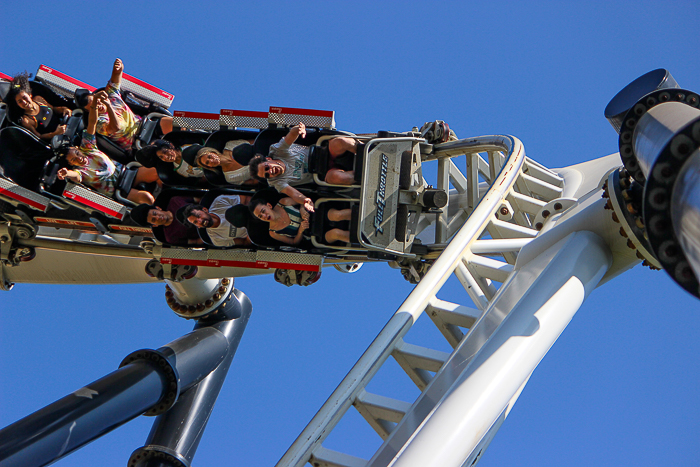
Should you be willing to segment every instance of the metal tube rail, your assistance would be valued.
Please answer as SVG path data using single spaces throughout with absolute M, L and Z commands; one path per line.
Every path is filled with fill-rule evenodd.
M 180 392 L 185 391 L 206 377 L 224 361 L 233 354 L 227 333 L 214 327 L 201 327 L 155 351 L 149 350 L 137 351 L 126 358 L 121 368 L 28 416 L 0 430 L 0 464 L 7 467 L 18 466 L 22 467 L 48 465 L 64 456 L 136 417 L 146 412 L 155 414 L 168 409 L 177 399 Z
M 153 255 L 146 252 L 138 246 L 133 246 L 118 244 L 93 244 L 69 240 L 38 238 L 32 239 L 18 239 L 17 243 L 22 246 L 28 246 L 38 248 L 89 254 L 122 257 L 152 259 Z
M 136 450 L 131 456 L 129 465 L 138 465 L 142 467 L 153 467 L 191 465 L 192 461 L 232 362 L 252 312 L 252 304 L 246 295 L 235 289 L 231 292 L 229 305 L 225 307 L 226 316 L 218 321 L 202 320 L 195 326 L 195 332 L 205 329 L 215 330 L 228 340 L 228 349 L 219 365 L 199 382 L 183 393 L 174 406 L 155 420 L 145 446 Z
M 368 382 L 399 343 L 458 265 L 472 254 L 470 248 L 487 226 L 495 212 L 510 191 L 520 173 L 525 160 L 524 147 L 518 139 L 510 136 L 484 136 L 441 144 L 432 155 L 433 159 L 444 158 L 482 151 L 504 151 L 506 159 L 501 170 L 488 191 L 481 199 L 468 219 L 424 277 L 399 308 L 365 352 L 284 455 L 277 465 L 301 467 L 310 459 L 312 450 L 321 444 Z
M 395 467 L 452 467 L 474 464 L 490 441 L 516 397 L 538 364 L 568 324 L 585 299 L 598 284 L 612 262 L 612 254 L 602 238 L 590 231 L 572 233 L 552 246 L 522 267 L 500 291 L 498 298 L 491 303 L 487 312 L 470 331 L 470 338 L 462 340 L 450 359 L 413 406 L 411 416 L 402 421 L 366 466 L 370 467 L 391 465 Z M 500 322 L 497 318 L 508 315 Z

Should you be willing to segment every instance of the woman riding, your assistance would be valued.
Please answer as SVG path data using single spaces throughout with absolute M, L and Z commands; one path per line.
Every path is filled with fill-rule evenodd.
M 246 161 L 241 163 L 247 156 L 248 152 L 252 158 L 254 151 L 249 143 L 242 143 L 231 150 L 225 149 L 223 153 L 215 149 L 206 147 L 199 150 L 195 159 L 195 164 L 203 169 L 214 170 L 219 166 L 222 171 L 226 182 L 235 185 L 239 185 L 257 183 L 252 176 Z
M 125 152 L 131 149 L 140 127 L 142 118 L 134 114 L 122 98 L 120 89 L 124 66 L 121 60 L 117 58 L 114 63 L 110 80 L 105 89 L 94 94 L 87 92 L 76 92 L 76 99 L 79 106 L 91 114 L 95 109 L 95 98 L 99 96 L 106 99 L 106 104 L 103 110 L 99 111 L 99 118 L 97 124 L 97 132 L 113 141 Z M 160 126 L 164 135 L 172 131 L 172 117 L 165 117 L 160 118 Z
M 303 232 L 309 228 L 309 214 L 304 207 L 298 204 L 292 198 L 284 197 L 274 207 L 268 202 L 260 198 L 252 200 L 248 207 L 253 216 L 269 224 L 270 236 L 274 239 L 290 245 L 297 245 L 303 240 Z M 330 244 L 339 241 L 346 243 L 350 242 L 350 232 L 339 228 L 332 228 L 325 233 L 324 238 Z M 335 222 L 349 221 L 351 217 L 351 209 L 328 209 L 328 220 Z
M 57 177 L 61 180 L 67 179 L 75 183 L 82 183 L 107 196 L 113 196 L 116 189 L 119 176 L 122 170 L 122 165 L 111 160 L 96 147 L 95 134 L 97 124 L 98 112 L 92 112 L 89 117 L 87 128 L 83 131 L 83 139 L 80 147 L 69 147 L 65 155 L 66 161 L 73 167 L 72 169 L 62 168 L 57 172 Z M 131 188 L 127 196 L 129 200 L 137 204 L 154 204 L 154 197 L 150 192 Z M 147 183 L 157 181 L 158 177 L 155 169 L 151 168 L 139 167 L 133 185 L 137 185 L 143 182 Z M 96 100 L 96 108 L 100 110 L 107 104 L 99 96 Z
M 192 151 L 195 153 L 203 146 L 195 144 L 181 148 L 179 148 L 169 141 L 165 140 L 157 140 L 138 151 L 135 155 L 137 161 L 146 167 L 155 167 L 157 163 L 157 159 L 167 163 L 172 163 L 173 167 L 173 171 L 182 176 L 187 178 L 191 177 L 198 178 L 205 176 L 201 168 L 191 166 L 182 155 Z
M 41 96 L 33 96 L 27 73 L 22 73 L 12 79 L 6 101 L 8 105 L 11 119 L 15 121 L 41 139 L 49 141 L 55 136 L 65 134 L 66 125 L 61 124 L 61 119 L 71 115 L 71 110 L 66 107 L 54 107 Z

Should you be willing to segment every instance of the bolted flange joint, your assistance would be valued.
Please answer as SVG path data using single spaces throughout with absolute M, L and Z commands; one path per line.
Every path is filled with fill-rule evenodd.
M 162 446 L 151 445 L 142 447 L 134 451 L 131 455 L 128 461 L 128 467 L 140 467 L 146 465 L 147 462 L 151 460 L 157 460 L 163 465 L 170 467 L 190 467 L 190 463 L 180 454 L 172 450 Z
M 177 370 L 165 356 L 156 350 L 148 349 L 143 349 L 132 353 L 125 358 L 118 367 L 120 368 L 138 361 L 144 361 L 152 365 L 165 380 L 166 384 L 160 399 L 155 405 L 143 415 L 154 416 L 162 414 L 171 408 L 175 403 L 180 393 L 180 379 Z
M 168 305 L 177 315 L 186 319 L 199 319 L 211 314 L 216 314 L 221 306 L 227 303 L 234 288 L 233 286 L 234 282 L 232 278 L 201 280 L 194 279 L 177 283 L 170 283 L 166 285 L 165 298 Z

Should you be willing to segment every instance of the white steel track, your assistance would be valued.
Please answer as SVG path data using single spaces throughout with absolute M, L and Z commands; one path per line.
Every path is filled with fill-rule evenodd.
M 534 368 L 569 321 L 586 295 L 596 286 L 611 263 L 610 251 L 600 237 L 590 232 L 568 234 L 554 242 L 524 265 L 516 265 L 519 251 L 538 235 L 544 208 L 553 210 L 544 217 L 558 215 L 572 205 L 572 200 L 558 202 L 564 191 L 564 179 L 548 169 L 526 158 L 522 142 L 510 136 L 488 136 L 440 144 L 428 159 L 438 159 L 438 188 L 448 190 L 452 186 L 449 204 L 438 217 L 435 233 L 435 243 L 449 242 L 426 274 L 278 463 L 277 467 L 302 466 L 308 462 L 317 467 L 347 467 L 396 465 L 413 466 L 459 466 L 467 460 L 475 461 L 490 440 L 519 394 Z M 477 405 L 479 416 L 473 416 L 475 393 L 486 401 L 495 389 L 489 377 L 480 372 L 481 383 L 469 385 L 471 404 L 456 395 L 455 384 L 462 385 L 470 363 L 489 345 L 488 355 L 502 355 L 494 375 L 511 366 L 524 347 L 516 346 L 516 351 L 500 349 L 497 337 L 507 339 L 508 332 L 520 332 L 523 322 L 529 325 L 535 314 L 553 296 L 568 296 L 580 291 L 564 312 L 525 346 L 538 350 L 529 352 L 518 377 L 508 379 L 508 388 L 495 404 Z M 322 444 L 352 405 L 385 442 L 369 461 L 325 448 Z M 366 387 L 391 355 L 422 393 L 410 402 L 368 392 Z M 454 351 L 452 355 L 425 347 L 406 343 L 404 338 L 423 311 L 427 313 Z M 457 276 L 472 304 L 454 303 L 438 299 L 437 294 L 452 274 Z M 461 446 L 452 457 L 432 462 L 436 451 L 449 450 L 450 439 Z M 439 416 L 452 411 L 451 423 L 430 422 L 433 415 Z M 441 404 L 447 406 L 456 396 L 461 410 L 440 410 Z M 466 155 L 466 171 L 460 171 L 454 160 Z M 522 307 L 523 297 L 528 294 L 536 309 Z M 511 331 L 503 324 L 515 309 L 520 318 L 511 318 Z M 546 287 L 537 278 L 541 273 L 552 279 Z M 450 430 L 460 432 L 458 440 L 449 436 Z M 430 221 L 424 220 L 421 227 L 428 227 Z

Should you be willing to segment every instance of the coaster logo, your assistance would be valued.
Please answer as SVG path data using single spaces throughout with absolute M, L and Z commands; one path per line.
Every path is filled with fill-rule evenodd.
M 382 154 L 379 182 L 379 186 L 376 195 L 375 201 L 377 209 L 376 210 L 376 214 L 374 220 L 374 225 L 376 232 L 382 234 L 383 230 L 382 226 L 384 210 L 386 203 L 386 186 L 388 167 L 388 159 L 386 155 Z

